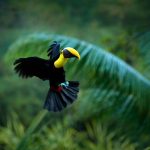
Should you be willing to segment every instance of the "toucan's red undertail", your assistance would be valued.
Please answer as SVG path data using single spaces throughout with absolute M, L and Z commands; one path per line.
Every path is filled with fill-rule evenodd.
M 62 87 L 61 86 L 57 86 L 57 87 L 52 86 L 49 88 L 53 91 L 57 92 L 61 92 L 62 91 Z

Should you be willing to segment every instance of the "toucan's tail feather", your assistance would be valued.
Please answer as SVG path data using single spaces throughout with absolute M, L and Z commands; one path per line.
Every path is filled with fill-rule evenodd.
M 44 108 L 50 111 L 52 111 L 57 112 L 55 111 L 60 111 L 68 105 L 72 103 L 77 99 L 77 95 L 79 91 L 79 82 L 75 81 L 69 81 L 69 83 L 68 81 L 66 85 L 66 82 L 60 85 L 58 86 L 60 87 L 54 88 L 54 87 L 50 89 L 49 90 L 47 96 L 47 97 L 44 104 Z

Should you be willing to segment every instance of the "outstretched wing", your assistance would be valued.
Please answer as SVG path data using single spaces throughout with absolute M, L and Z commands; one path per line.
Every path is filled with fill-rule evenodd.
M 14 62 L 15 68 L 14 68 L 17 73 L 19 73 L 19 77 L 20 76 L 24 78 L 32 77 L 35 76 L 43 80 L 48 80 L 50 76 L 50 74 L 49 61 L 47 60 L 41 59 L 43 58 L 33 57 L 30 57 L 26 58 L 20 58 L 18 59 Z
M 52 59 L 50 60 L 54 60 L 58 58 L 60 54 L 60 44 L 56 41 L 54 41 L 53 44 L 51 44 L 47 52 L 48 52 L 48 56 Z

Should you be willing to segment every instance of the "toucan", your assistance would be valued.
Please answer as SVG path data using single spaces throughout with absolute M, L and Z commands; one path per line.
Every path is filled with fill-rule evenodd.
M 34 57 L 20 58 L 14 61 L 14 69 L 16 73 L 17 73 L 23 78 L 33 77 L 34 76 L 39 78 L 42 80 L 48 80 L 49 82 L 49 89 L 43 108 L 48 110 L 49 111 L 57 112 L 62 110 L 67 106 L 72 103 L 77 99 L 79 90 L 79 82 L 77 81 L 66 81 L 65 76 L 64 66 L 70 57 L 71 58 L 75 58 L 80 59 L 80 55 L 77 50 L 71 47 L 67 47 L 62 49 L 61 51 L 60 47 L 60 43 L 56 41 L 54 41 L 49 47 L 47 51 L 48 57 L 50 57 L 46 60 L 38 57 Z

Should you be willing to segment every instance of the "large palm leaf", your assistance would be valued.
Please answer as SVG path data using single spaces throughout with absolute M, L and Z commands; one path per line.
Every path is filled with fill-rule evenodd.
M 149 106 L 150 88 L 150 81 L 147 79 L 134 69 L 123 61 L 110 53 L 107 52 L 101 48 L 84 41 L 77 40 L 77 39 L 59 35 L 37 34 L 35 34 L 28 37 L 23 38 L 13 44 L 10 48 L 6 56 L 6 61 L 13 63 L 14 60 L 19 57 L 24 57 L 36 55 L 37 56 L 46 57 L 46 51 L 50 43 L 55 40 L 61 42 L 61 46 L 64 47 L 69 46 L 73 47 L 77 49 L 81 55 L 81 59 L 79 62 L 75 61 L 70 62 L 67 66 L 67 71 L 71 78 L 73 77 L 79 79 L 83 88 L 102 88 L 107 90 L 107 96 L 112 89 L 120 95 L 120 96 L 125 95 L 134 97 L 134 100 L 139 107 L 140 108 L 148 109 L 150 105 Z

